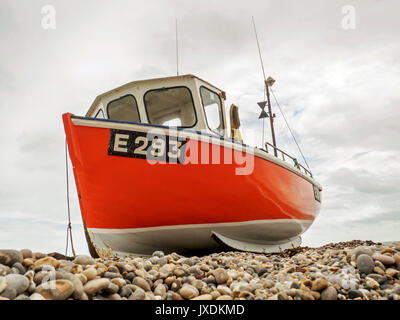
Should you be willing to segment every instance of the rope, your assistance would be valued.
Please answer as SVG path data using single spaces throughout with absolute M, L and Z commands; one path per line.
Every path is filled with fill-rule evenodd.
M 70 207 L 69 186 L 69 181 L 68 160 L 67 141 L 65 138 L 65 145 L 66 173 L 66 191 L 67 203 L 68 217 L 68 221 L 66 237 L 66 245 L 65 256 L 67 256 L 69 239 L 70 238 L 71 243 L 71 247 L 73 255 L 76 256 L 73 243 L 72 232 L 71 216 L 70 211 Z
M 310 171 L 312 171 L 311 170 L 307 162 L 299 145 L 288 123 L 284 114 L 276 97 L 271 87 L 270 89 L 276 103 L 280 111 L 287 126 L 293 138 L 294 142 L 295 142 L 300 153 L 305 163 Z

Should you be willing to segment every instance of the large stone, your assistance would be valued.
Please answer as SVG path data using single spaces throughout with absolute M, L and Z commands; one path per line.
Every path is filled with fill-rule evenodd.
M 46 282 L 42 284 L 36 288 L 35 292 L 40 294 L 47 300 L 64 300 L 71 296 L 74 291 L 74 287 L 72 282 L 68 280 L 51 280 L 53 281 Z
M 125 284 L 126 286 L 126 280 L 125 280 L 121 278 L 115 278 L 110 281 L 115 284 L 120 288 L 122 288 Z
M 179 290 L 179 293 L 183 298 L 187 299 L 191 299 L 197 297 L 199 294 L 199 292 L 197 288 L 191 285 L 187 284 L 186 284 Z
M 361 298 L 363 298 L 363 295 L 361 291 L 357 290 L 349 290 L 348 294 L 350 299 Z
M 8 287 L 1 293 L 1 297 L 3 297 L 11 300 L 16 298 L 17 294 L 17 291 L 13 288 Z
M 330 286 L 328 287 L 322 291 L 321 296 L 321 300 L 337 300 L 337 296 L 338 297 L 336 289 L 332 286 Z
M 29 249 L 23 249 L 20 251 L 23 257 L 23 259 L 30 258 L 34 257 L 33 256 L 33 254 L 31 250 Z
M 154 295 L 157 296 L 164 296 L 166 293 L 166 289 L 165 285 L 161 284 L 158 284 L 154 290 Z
M 303 300 L 315 300 L 315 299 L 312 294 L 311 294 L 309 290 L 301 289 L 297 289 L 297 295 Z M 278 298 L 276 294 L 275 297 L 276 295 L 276 300 L 278 300 Z
M 131 300 L 144 300 L 146 296 L 146 295 L 145 291 L 141 288 L 137 288 L 134 292 L 134 293 L 130 295 L 128 299 Z
M 44 265 L 52 266 L 52 267 L 56 268 L 59 266 L 60 262 L 56 259 L 52 257 L 47 256 L 47 257 L 42 258 L 38 260 L 34 263 L 35 268 L 37 268 Z
M 371 278 L 376 281 L 380 284 L 382 284 L 386 282 L 387 281 L 387 277 L 383 275 L 379 274 L 371 273 L 367 276 L 370 278 Z
M 49 271 L 42 271 L 35 273 L 34 277 L 33 278 L 34 283 L 37 285 L 43 284 L 45 282 L 53 280 L 56 280 L 56 271 L 52 270 L 47 270 Z
M 372 273 L 374 269 L 375 265 L 373 260 L 369 255 L 365 254 L 360 254 L 357 259 L 357 267 L 360 272 L 366 274 Z
M 11 267 L 14 263 L 18 262 L 22 263 L 23 259 L 23 256 L 20 251 L 16 250 L 8 249 L 4 249 L 6 250 L 0 250 L 0 264 L 2 264 Z
M 387 255 L 375 253 L 372 257 L 373 259 L 381 262 L 385 265 L 391 265 L 395 264 L 395 259 L 392 257 Z
M 152 256 L 154 257 L 158 257 L 161 258 L 165 256 L 163 255 L 165 255 L 163 251 L 157 251 L 153 252 Z
M 224 285 L 218 285 L 216 289 L 217 289 L 218 292 L 222 295 L 227 295 L 232 296 L 232 291 L 228 286 Z
M 18 295 L 24 292 L 29 288 L 30 282 L 28 278 L 22 275 L 18 274 L 10 274 L 6 276 L 5 277 L 5 278 L 7 282 L 7 288 L 12 288 L 16 290 L 17 295 Z
M 90 267 L 83 271 L 83 273 L 86 277 L 88 281 L 95 279 L 97 275 L 98 274 L 96 269 L 92 267 Z
M 321 291 L 329 286 L 329 284 L 326 279 L 322 278 L 319 278 L 315 280 L 312 285 L 311 290 L 316 291 Z
M 124 286 L 120 289 L 120 295 L 121 297 L 125 297 L 128 298 L 133 292 L 131 288 L 130 288 L 126 285 Z
M 359 255 L 364 254 L 368 254 L 366 255 L 372 256 L 374 252 L 371 248 L 364 246 L 360 246 L 355 248 L 351 251 L 351 255 L 355 255 L 356 260 L 357 259 Z
M 84 290 L 86 294 L 91 295 L 96 293 L 108 287 L 110 283 L 110 280 L 106 278 L 99 278 L 101 279 L 96 279 L 88 281 L 84 286 Z
M 118 285 L 115 284 L 111 282 L 110 283 L 107 288 L 104 289 L 104 292 L 109 295 L 116 294 L 119 290 L 119 289 Z
M 92 257 L 85 255 L 79 255 L 72 261 L 75 263 L 81 265 L 95 265 L 96 263 L 95 259 L 92 258 Z
M 172 275 L 175 268 L 175 265 L 173 264 L 165 264 L 159 269 L 159 273 L 161 278 L 167 278 L 168 276 Z
M 149 284 L 146 280 L 141 277 L 138 276 L 134 278 L 133 283 L 134 284 L 141 288 L 145 291 L 150 291 L 151 289 L 150 285 Z
M 400 271 L 397 270 L 393 268 L 387 268 L 385 271 L 385 273 L 389 276 L 393 278 L 398 277 L 399 279 Z
M 4 276 L 11 273 L 11 268 L 8 266 L 1 264 L 0 265 L 0 276 Z
M 41 294 L 37 293 L 33 293 L 29 298 L 31 299 L 29 300 L 46 300 Z
M 219 269 L 214 270 L 213 274 L 216 280 L 217 284 L 222 284 L 226 283 L 229 279 L 229 276 L 226 270 L 221 268 L 217 268 Z
M 17 262 L 13 264 L 12 268 L 13 270 L 17 270 L 19 274 L 23 274 L 22 275 L 26 273 L 26 268 L 19 262 Z
M 373 279 L 369 277 L 366 277 L 365 280 L 367 286 L 372 289 L 378 289 L 379 287 L 379 283 Z
M 84 290 L 83 285 L 81 281 L 78 276 L 75 275 L 73 278 L 72 282 L 74 287 L 74 291 L 72 295 L 74 299 L 80 300 L 81 299 L 83 294 L 84 294 Z
M 397 253 L 393 255 L 393 257 L 396 263 L 397 267 L 400 267 L 400 253 Z

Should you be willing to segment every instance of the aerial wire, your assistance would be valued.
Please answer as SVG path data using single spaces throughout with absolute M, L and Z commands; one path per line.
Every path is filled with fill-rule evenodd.
M 178 70 L 179 61 L 178 56 L 179 58 L 178 45 L 178 20 L 176 17 L 175 21 L 175 25 L 176 41 L 176 72 L 178 77 L 179 75 L 179 68 Z

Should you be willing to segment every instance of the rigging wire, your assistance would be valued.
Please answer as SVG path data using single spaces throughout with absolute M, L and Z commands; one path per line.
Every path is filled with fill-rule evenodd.
M 66 167 L 66 191 L 67 203 L 68 217 L 68 221 L 66 237 L 66 243 L 65 256 L 67 256 L 69 239 L 70 239 L 72 252 L 74 256 L 76 256 L 74 247 L 73 243 L 72 232 L 72 227 L 71 220 L 70 207 L 69 186 L 69 181 L 68 160 L 68 154 L 67 139 L 65 139 L 65 155 L 66 163 L 65 161 Z
M 278 107 L 289 130 L 295 143 L 296 143 L 298 149 L 305 163 L 310 171 L 311 171 L 311 169 L 308 164 L 304 155 L 290 127 L 286 118 L 278 101 L 271 87 L 270 90 Z
M 175 21 L 175 25 L 176 41 L 176 68 L 177 76 L 179 76 L 178 63 L 178 20 L 176 17 Z
M 253 15 L 252 18 L 253 26 L 257 44 L 259 55 L 261 65 L 264 79 L 264 84 L 266 80 L 266 78 L 262 56 L 259 42 L 257 32 L 254 17 Z M 265 118 L 263 118 L 262 121 L 262 140 L 261 147 L 263 147 L 264 143 L 265 122 Z M 264 85 L 264 102 L 266 98 L 266 89 Z

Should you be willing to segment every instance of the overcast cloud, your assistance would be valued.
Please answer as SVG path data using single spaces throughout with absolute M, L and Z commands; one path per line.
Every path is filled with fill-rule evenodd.
M 130 81 L 176 74 L 175 53 L 175 17 L 179 20 L 179 69 L 181 74 L 192 73 L 227 91 L 226 108 L 233 102 L 239 106 L 243 135 L 249 144 L 261 144 L 261 121 L 257 119 L 260 111 L 256 102 L 263 100 L 263 81 L 251 18 L 255 16 L 266 72 L 277 80 L 273 88 L 313 171 L 315 178 L 324 186 L 322 209 L 313 226 L 303 235 L 303 245 L 315 246 L 331 242 L 359 239 L 379 241 L 399 240 L 400 220 L 400 24 L 398 16 L 400 4 L 397 0 L 267 1 L 122 1 L 0 0 L 0 144 L 2 152 L 0 159 L 0 247 L 64 252 L 65 246 L 66 217 L 64 131 L 61 116 L 65 111 L 83 116 L 97 95 Z M 87 253 L 73 178 L 70 171 L 73 232 L 77 252 Z M 279 146 L 300 158 L 278 109 L 273 105 L 276 118 L 277 141 Z M 50 4 L 56 9 L 56 29 L 45 30 L 42 26 L 42 8 Z M 343 6 L 354 6 L 356 19 L 354 29 L 343 29 Z M 265 137 L 270 140 L 269 130 Z

